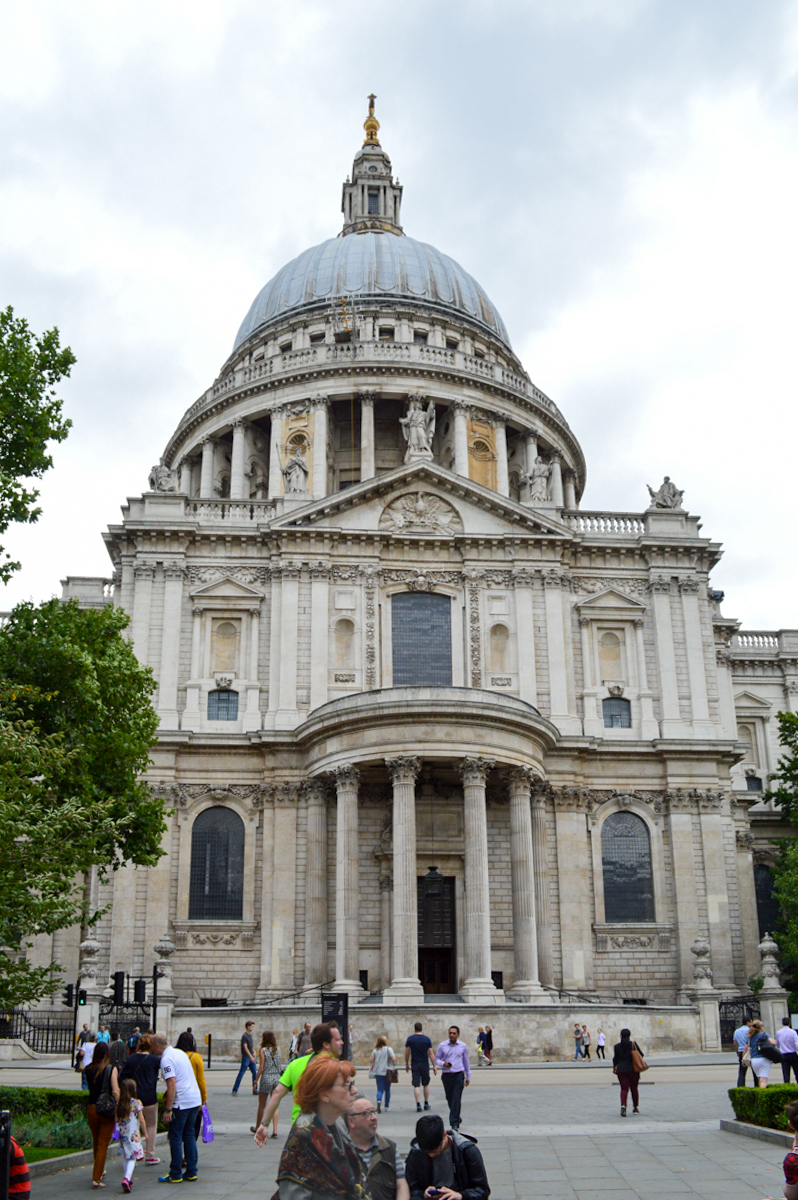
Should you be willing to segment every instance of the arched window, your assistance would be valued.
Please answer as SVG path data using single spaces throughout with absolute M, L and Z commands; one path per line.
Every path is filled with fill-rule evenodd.
M 237 626 L 233 621 L 226 621 L 215 622 L 212 634 L 213 652 L 213 670 L 218 671 L 235 671 L 237 666 Z
M 352 669 L 354 665 L 354 643 L 355 627 L 353 622 L 349 619 L 344 618 L 336 622 L 334 633 L 335 661 L 336 667 L 344 669 Z
M 754 873 L 755 889 L 760 939 L 767 933 L 773 933 L 779 918 L 779 905 L 773 894 L 773 874 L 770 866 L 765 863 L 757 863 L 754 867 Z
M 193 823 L 192 838 L 189 907 L 189 919 L 242 920 L 244 863 L 244 823 L 236 813 L 226 807 L 214 807 L 203 811 Z
M 648 829 L 641 818 L 629 812 L 615 812 L 607 818 L 602 827 L 601 837 L 605 916 L 605 922 L 649 922 L 655 920 L 651 849 Z
M 391 603 L 392 623 L 392 661 L 394 686 L 452 686 L 451 600 L 448 596 L 421 592 L 407 592 L 393 596 Z
M 631 713 L 631 702 L 625 699 L 613 697 L 602 700 L 603 723 L 606 728 L 632 728 Z
M 502 623 L 493 626 L 490 632 L 490 668 L 492 672 L 503 673 L 508 670 L 508 653 L 509 631 Z
M 623 680 L 623 671 L 621 647 L 621 640 L 615 632 L 607 631 L 600 636 L 599 643 L 599 655 L 602 680 L 614 681 Z
M 226 721 L 237 721 L 239 696 L 236 691 L 229 689 L 218 689 L 208 693 L 208 705 L 207 714 L 209 720 Z

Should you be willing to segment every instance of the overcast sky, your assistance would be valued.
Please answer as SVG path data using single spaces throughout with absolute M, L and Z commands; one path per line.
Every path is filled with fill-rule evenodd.
M 667 472 L 725 554 L 712 580 L 727 592 L 724 612 L 756 630 L 798 626 L 798 558 L 795 538 L 798 152 L 798 3 L 779 0 L 403 0 L 402 4 L 294 0 L 290 5 L 248 0 L 69 0 L 0 0 L 0 305 L 10 304 L 39 332 L 56 324 L 79 360 L 62 392 L 74 427 L 42 486 L 42 519 L 5 539 L 24 567 L 0 596 L 0 608 L 55 594 L 65 574 L 111 574 L 101 534 L 129 495 L 139 494 L 183 412 L 214 380 L 256 292 L 288 259 L 340 230 L 340 186 L 362 141 L 367 93 L 376 91 L 381 140 L 402 183 L 404 231 L 449 253 L 479 280 L 501 312 L 530 377 L 562 408 L 585 452 L 589 473 L 583 508 L 640 512 Z

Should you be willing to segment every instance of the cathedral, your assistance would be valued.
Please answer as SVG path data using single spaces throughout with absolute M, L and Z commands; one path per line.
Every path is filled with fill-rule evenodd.
M 164 856 L 156 869 L 123 868 L 92 899 L 110 909 L 90 936 L 55 934 L 51 954 L 99 991 L 118 969 L 147 977 L 159 961 L 174 1020 L 233 1037 L 247 1015 L 266 1005 L 275 1028 L 318 1004 L 319 990 L 349 993 L 350 1012 L 382 1029 L 432 1003 L 515 1028 L 544 1016 L 559 1029 L 589 1004 L 614 1030 L 620 1005 L 636 1005 L 654 1046 L 706 1046 L 695 996 L 735 997 L 760 969 L 759 937 L 773 925 L 769 875 L 779 815 L 760 799 L 779 756 L 775 715 L 798 698 L 798 630 L 747 633 L 724 615 L 710 575 L 722 552 L 669 477 L 622 513 L 583 510 L 586 458 L 565 416 L 529 377 L 513 350 L 502 317 L 479 283 L 449 256 L 403 232 L 401 189 L 382 145 L 372 97 L 362 145 L 343 188 L 341 232 L 289 261 L 255 297 L 217 379 L 183 414 L 143 494 L 129 499 L 106 537 L 113 579 L 67 578 L 63 596 L 126 608 L 136 654 L 155 671 L 160 727 L 148 782 L 169 804 Z

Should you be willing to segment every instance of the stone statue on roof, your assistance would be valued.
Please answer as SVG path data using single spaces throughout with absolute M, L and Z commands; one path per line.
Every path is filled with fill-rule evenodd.
M 432 458 L 432 442 L 435 429 L 436 418 L 434 401 L 431 399 L 425 410 L 419 397 L 410 397 L 406 416 L 400 419 L 403 435 L 407 444 L 407 450 L 404 459 L 405 463 L 421 458 L 428 459 Z
M 684 492 L 675 487 L 667 474 L 662 484 L 656 491 L 647 485 L 651 499 L 650 508 L 669 509 L 673 510 L 682 509 L 682 500 Z

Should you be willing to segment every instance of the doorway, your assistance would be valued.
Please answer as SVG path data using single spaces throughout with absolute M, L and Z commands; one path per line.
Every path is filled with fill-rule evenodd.
M 454 994 L 457 990 L 455 971 L 455 881 L 453 877 L 444 877 L 443 893 L 439 898 L 426 895 L 422 878 L 417 879 L 418 915 L 418 963 L 419 977 L 425 994 Z

